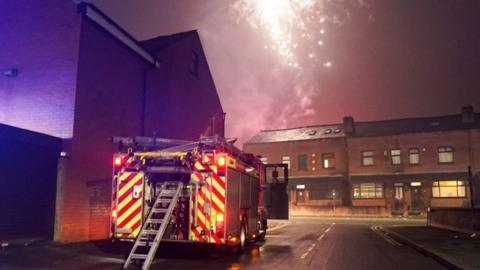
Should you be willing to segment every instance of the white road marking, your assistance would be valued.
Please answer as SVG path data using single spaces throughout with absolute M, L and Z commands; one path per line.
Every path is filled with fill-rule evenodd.
M 275 227 L 271 228 L 267 228 L 267 232 L 271 232 L 287 226 L 290 224 L 285 224 Z
M 317 239 L 318 241 L 322 240 L 325 236 L 325 233 L 323 234 Z
M 330 231 L 331 227 L 330 227 L 326 229 L 325 232 L 326 233 L 328 233 Z
M 267 235 L 264 237 L 269 238 L 286 238 L 290 236 L 285 235 Z
M 308 255 L 313 249 L 316 245 L 317 244 L 312 244 L 307 251 L 307 252 L 304 253 L 301 257 L 301 259 L 305 259 Z

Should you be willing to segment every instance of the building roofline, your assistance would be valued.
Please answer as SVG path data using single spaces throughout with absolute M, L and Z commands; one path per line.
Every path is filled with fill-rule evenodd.
M 377 123 L 394 122 L 399 121 L 418 120 L 425 120 L 430 119 L 432 120 L 444 118 L 461 116 L 461 114 L 449 114 L 447 115 L 432 116 L 418 117 L 414 117 L 398 118 L 394 118 L 382 120 L 361 121 L 355 121 L 355 124 L 368 124 Z M 480 116 L 480 113 L 474 112 L 474 115 Z
M 342 123 L 330 123 L 332 124 L 327 124 L 311 125 L 294 127 L 281 129 L 266 129 L 259 131 L 262 132 L 270 132 L 281 131 L 297 129 L 308 128 L 326 127 L 337 126 L 342 125 Z
M 139 44 L 147 50 L 153 53 L 160 51 L 172 46 L 173 45 L 187 37 L 192 34 L 197 34 L 198 36 L 198 32 L 197 29 L 193 29 L 195 30 L 192 30 L 165 35 L 155 37 L 140 41 Z M 147 48 L 145 48 L 145 45 L 149 43 L 154 42 L 157 40 L 169 38 L 173 38 L 174 37 L 178 37 L 178 39 L 171 40 L 173 41 L 167 44 L 167 45 L 152 51 Z
M 159 64 L 157 59 L 140 45 L 139 41 L 132 36 L 125 30 L 109 17 L 99 9 L 91 3 L 82 2 L 77 5 L 77 11 L 90 19 L 96 23 L 116 38 L 121 42 L 128 47 L 138 55 L 148 62 L 158 68 Z
M 434 116 L 416 117 L 394 118 L 386 119 L 382 120 L 360 121 L 355 121 L 355 124 L 370 124 L 379 123 L 392 122 L 401 121 L 416 120 L 420 120 L 425 119 L 423 120 L 431 119 L 433 120 L 438 119 L 459 116 L 462 114 L 450 114 L 446 115 Z M 298 129 L 307 128 L 325 127 L 334 126 L 340 126 L 344 124 L 342 123 L 332 123 L 330 124 L 324 124 L 314 125 L 300 126 L 281 129 L 268 129 L 260 130 L 260 132 L 269 132 L 282 131 Z M 480 113 L 474 112 L 475 115 L 480 116 Z
M 480 113 L 474 111 L 470 105 L 470 112 L 466 112 L 467 117 L 473 117 L 473 122 L 463 122 L 464 112 L 463 110 L 468 107 L 462 108 L 462 113 L 435 116 L 411 117 L 392 119 L 368 121 L 353 121 L 353 125 L 354 131 L 345 132 L 347 116 L 342 123 L 335 123 L 315 125 L 311 125 L 281 129 L 261 130 L 244 143 L 245 145 L 254 144 L 301 141 L 310 140 L 325 139 L 341 137 L 363 137 L 382 136 L 428 132 L 436 132 L 460 130 L 471 129 L 480 129 Z M 308 132 L 308 129 L 333 129 L 337 128 L 343 132 L 342 136 L 330 136 L 306 138 L 302 136 L 295 138 L 295 132 Z

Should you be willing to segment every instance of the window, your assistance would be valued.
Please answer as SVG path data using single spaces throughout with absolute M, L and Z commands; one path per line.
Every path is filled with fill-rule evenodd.
M 268 160 L 267 157 L 261 157 L 260 159 L 263 164 L 268 164 Z
M 335 166 L 335 160 L 334 153 L 326 153 L 322 154 L 322 164 L 323 168 L 334 168 Z
M 198 76 L 199 57 L 198 53 L 194 51 L 192 51 L 191 58 L 190 69 L 190 73 L 195 76 Z
M 341 196 L 342 189 L 341 189 L 340 185 L 334 184 L 319 183 L 315 184 L 311 184 L 307 186 L 309 193 L 309 199 L 312 200 L 325 200 L 334 198 L 333 194 L 335 191 L 335 198 L 340 198 Z
M 404 195 L 403 192 L 403 183 L 395 183 L 394 185 L 395 199 L 400 200 L 402 200 Z
M 362 183 L 358 184 L 354 184 L 353 187 L 353 197 L 358 199 L 361 198 L 383 198 L 383 183 Z
M 374 162 L 373 151 L 363 151 L 361 152 L 362 160 L 362 166 L 373 166 L 374 164 Z
M 465 197 L 466 193 L 466 191 L 464 181 L 450 180 L 446 181 L 437 181 L 432 183 L 432 197 L 437 198 L 442 198 L 461 197 Z
M 299 154 L 301 155 L 298 155 L 298 171 L 306 171 L 308 170 L 307 165 L 307 155 L 303 154 Z
M 420 153 L 418 148 L 410 148 L 409 151 L 409 164 L 414 165 L 416 165 L 420 163 Z
M 453 161 L 453 148 L 449 146 L 444 146 L 446 147 L 439 147 L 438 150 L 438 162 L 441 163 L 452 163 Z
M 288 168 L 289 170 L 290 168 L 290 157 L 288 156 L 282 156 L 282 164 L 287 164 Z
M 401 164 L 401 151 L 399 149 L 395 149 L 390 151 L 391 159 L 391 164 L 393 165 L 397 165 Z

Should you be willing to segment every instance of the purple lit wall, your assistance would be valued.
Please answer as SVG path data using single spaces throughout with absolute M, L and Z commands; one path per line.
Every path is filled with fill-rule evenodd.
M 71 242 L 107 238 L 109 231 L 109 218 L 111 203 L 111 161 L 117 145 L 108 141 L 108 137 L 119 136 L 136 136 L 142 133 L 142 124 L 144 76 L 144 70 L 149 67 L 148 63 L 95 23 L 85 16 L 82 20 L 78 69 L 78 78 L 75 111 L 74 136 L 71 145 L 71 149 L 67 150 L 71 155 L 70 159 L 64 161 L 65 175 L 62 180 L 63 190 L 61 196 L 63 204 L 59 218 L 61 224 L 57 233 L 58 239 L 64 242 Z
M 149 136 L 156 132 L 159 137 L 176 138 L 190 140 L 197 140 L 200 134 L 210 124 L 210 120 L 214 115 L 223 113 L 222 107 L 199 37 L 196 31 L 181 34 L 184 36 L 171 45 L 159 50 L 152 49 L 160 63 L 159 69 L 149 69 L 146 82 L 147 88 L 145 119 L 145 135 Z M 198 57 L 197 72 L 192 73 L 192 53 Z M 223 131 L 223 127 L 216 128 Z M 223 122 L 219 124 L 223 126 Z
M 76 78 L 78 57 L 80 22 L 80 15 L 75 12 L 76 6 L 72 1 L 48 0 L 39 1 L 23 0 L 14 1 L 0 1 L 0 10 L 2 14 L 0 19 L 0 123 L 6 124 L 63 138 L 72 138 Z M 14 77 L 5 76 L 4 72 L 13 68 L 18 69 L 18 75 Z

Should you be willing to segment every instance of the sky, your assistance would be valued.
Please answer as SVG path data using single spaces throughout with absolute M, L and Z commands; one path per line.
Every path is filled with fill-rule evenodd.
M 144 0 L 90 0 L 98 7 L 139 40 L 196 29 L 199 33 L 224 110 L 227 114 L 226 137 L 238 137 L 241 144 L 261 130 L 287 128 L 318 124 L 341 123 L 343 116 L 353 116 L 356 121 L 364 121 L 452 114 L 459 113 L 462 106 L 471 105 L 480 113 L 480 1 L 400 0 Z

